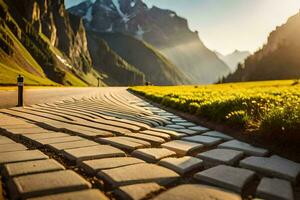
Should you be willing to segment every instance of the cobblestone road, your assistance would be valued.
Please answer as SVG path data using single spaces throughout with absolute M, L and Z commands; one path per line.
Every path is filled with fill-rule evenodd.
M 102 88 L 97 93 L 82 97 L 78 96 L 57 102 L 34 105 L 21 108 L 0 109 L 0 161 L 1 177 L 5 198 L 12 199 L 50 200 L 57 199 L 61 200 L 70 199 L 78 200 L 95 199 L 132 199 L 136 200 L 145 199 L 167 200 L 226 199 L 233 200 L 257 198 L 289 200 L 298 199 L 300 164 L 272 154 L 266 149 L 255 147 L 237 140 L 225 134 L 197 125 L 154 106 L 131 94 L 124 88 Z

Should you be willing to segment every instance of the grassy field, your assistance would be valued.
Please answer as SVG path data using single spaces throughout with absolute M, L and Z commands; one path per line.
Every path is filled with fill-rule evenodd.
M 57 86 L 60 85 L 46 78 L 44 78 L 31 74 L 28 72 L 20 68 L 17 68 L 9 67 L 1 63 L 0 64 L 0 86 L 4 86 L 15 85 L 19 74 L 23 76 L 25 79 L 25 83 L 28 85 L 38 85 L 53 86 Z
M 299 81 L 293 80 L 287 80 L 285 81 L 252 82 L 229 84 L 208 85 L 190 86 L 174 86 L 164 87 L 150 86 L 132 87 L 131 90 L 153 101 L 175 109 L 193 114 L 213 122 L 225 124 L 237 128 L 252 132 L 258 132 L 267 136 L 275 136 L 288 138 L 292 139 L 296 138 L 300 139 L 300 85 Z
M 24 89 L 25 90 L 31 89 L 29 90 L 36 89 L 45 89 L 60 88 L 69 88 L 71 87 L 59 86 L 26 86 L 25 84 Z M 0 86 L 0 91 L 13 91 L 18 90 L 18 87 L 16 86 Z M 78 88 L 80 88 L 79 86 Z

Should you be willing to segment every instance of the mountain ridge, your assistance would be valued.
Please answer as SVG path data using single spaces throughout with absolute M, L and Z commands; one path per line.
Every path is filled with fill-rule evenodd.
M 276 27 L 276 29 L 269 34 L 268 40 L 266 44 L 260 49 L 250 56 L 245 60 L 245 64 L 240 66 L 235 73 L 229 75 L 224 81 L 227 82 L 250 81 L 265 80 L 292 79 L 298 79 L 300 76 L 300 62 L 299 58 L 300 52 L 300 42 L 299 38 L 300 32 L 300 12 L 290 17 L 285 24 Z
M 227 75 L 230 71 L 227 65 L 221 60 L 201 42 L 197 32 L 193 32 L 189 29 L 188 24 L 186 19 L 179 17 L 174 11 L 159 8 L 154 6 L 150 8 L 141 0 L 96 0 L 95 2 L 87 1 L 81 3 L 68 9 L 72 14 L 80 16 L 84 19 L 86 29 L 98 32 L 106 32 L 123 33 L 134 37 L 150 44 L 156 48 L 167 58 L 172 62 L 190 79 L 192 83 L 212 83 L 216 81 L 221 77 Z
M 190 83 L 188 79 L 176 66 L 167 59 L 162 54 L 149 44 L 145 42 L 136 39 L 131 36 L 125 35 L 121 33 L 98 33 L 99 37 L 101 37 L 108 43 L 110 47 L 129 63 L 132 63 L 134 66 L 145 74 L 145 79 L 148 81 L 157 85 L 172 85 L 185 84 Z
M 239 63 L 243 64 L 246 58 L 252 54 L 248 51 L 246 51 L 234 50 L 233 52 L 226 55 L 224 55 L 216 51 L 215 51 L 217 55 L 220 59 L 224 61 L 231 70 L 231 72 L 237 71 L 236 70 L 237 68 Z
M 110 74 L 106 74 L 101 71 L 102 66 L 93 66 L 93 61 L 89 52 L 87 38 L 82 19 L 74 15 L 68 13 L 65 8 L 63 0 L 47 0 L 43 1 L 31 0 L 25 0 L 20 2 L 4 0 L 0 0 L 0 12 L 1 16 L 0 37 L 1 48 L 0 49 L 0 59 L 1 63 L 0 70 L 0 74 L 1 84 L 15 84 L 15 78 L 18 74 L 22 74 L 25 78 L 27 84 L 38 85 L 58 85 L 56 84 L 75 86 L 94 86 L 98 84 L 98 78 L 102 79 L 101 84 L 105 86 L 104 79 L 109 79 Z M 108 47 L 103 49 L 98 53 L 105 53 L 101 64 L 106 63 L 110 63 L 110 67 L 115 68 L 116 74 L 120 71 L 125 70 L 128 82 L 123 80 L 121 75 L 120 82 L 114 80 L 113 85 L 135 85 L 144 83 L 144 75 L 120 57 Z M 8 76 L 3 72 L 9 69 Z M 100 45 L 105 42 L 100 40 L 99 45 Z

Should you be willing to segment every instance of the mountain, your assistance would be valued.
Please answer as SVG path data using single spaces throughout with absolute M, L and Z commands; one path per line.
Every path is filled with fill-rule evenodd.
M 129 63 L 133 64 L 136 68 L 145 74 L 146 80 L 157 85 L 173 85 L 184 84 L 189 83 L 188 78 L 172 63 L 167 59 L 158 51 L 149 44 L 142 41 L 138 40 L 131 36 L 120 33 L 94 33 L 99 37 L 103 38 L 115 52 L 123 58 Z
M 239 67 L 236 72 L 228 76 L 225 80 L 225 82 L 245 81 L 264 80 L 291 79 L 298 79 L 300 76 L 300 41 L 299 37 L 300 33 L 300 13 L 299 13 L 289 18 L 287 22 L 281 26 L 278 26 L 274 31 L 270 33 L 267 43 L 259 50 L 252 55 L 247 58 L 244 65 Z
M 20 73 L 24 75 L 29 84 L 54 84 L 54 82 L 66 85 L 78 85 L 85 86 L 91 84 L 88 80 L 85 80 L 83 74 L 92 74 L 91 64 L 91 60 L 85 44 L 84 29 L 82 22 L 73 20 L 73 24 L 77 23 L 77 27 L 71 26 L 69 17 L 64 9 L 64 5 L 58 1 L 46 1 L 48 2 L 26 0 L 22 1 L 10 0 L 1 0 L 0 6 L 1 20 L 1 54 L 1 71 L 6 70 L 12 75 Z M 3 83 L 9 84 L 13 80 L 3 80 Z M 11 76 L 7 76 L 2 79 L 7 79 Z
M 145 79 L 144 74 L 133 66 L 129 64 L 115 52 L 111 49 L 107 43 L 103 39 L 92 33 L 88 33 L 88 47 L 92 57 L 93 63 L 96 69 L 110 75 L 104 81 L 110 85 L 125 85 L 144 84 Z
M 226 63 L 229 67 L 231 71 L 232 72 L 236 71 L 238 64 L 241 63 L 243 64 L 245 59 L 249 56 L 251 55 L 251 53 L 247 51 L 242 51 L 236 50 L 230 54 L 226 55 L 225 56 L 220 53 L 216 52 L 217 56 Z
M 208 49 L 200 40 L 197 32 L 192 32 L 188 26 L 187 20 L 180 17 L 174 12 L 169 10 L 164 10 L 157 7 L 148 8 L 146 4 L 141 0 L 96 0 L 94 3 L 88 0 L 68 9 L 69 12 L 83 18 L 86 29 L 90 31 L 112 33 L 120 33 L 131 36 L 149 44 L 156 48 L 168 59 L 177 66 L 180 71 L 193 83 L 211 83 L 216 81 L 221 77 L 227 75 L 230 71 L 227 65 L 218 58 L 216 54 Z
M 15 77 L 19 74 L 25 75 L 25 83 L 29 85 L 55 85 L 60 84 L 64 85 L 83 86 L 96 85 L 98 82 L 98 77 L 102 79 L 101 85 L 106 85 L 105 81 L 110 82 L 112 74 L 105 74 L 101 71 L 103 66 L 97 66 L 93 67 L 95 61 L 91 57 L 88 47 L 88 43 L 85 28 L 80 17 L 70 14 L 66 11 L 63 0 L 45 0 L 41 1 L 35 0 L 24 0 L 20 1 L 14 0 L 0 0 L 0 76 L 1 84 L 15 84 Z M 125 61 L 112 50 L 108 46 L 100 51 L 99 53 L 105 54 L 100 64 L 109 63 L 111 68 L 115 68 L 115 72 L 118 73 L 125 70 L 128 77 L 128 81 L 122 82 L 114 81 L 114 85 L 125 85 L 142 84 L 144 81 L 144 75 Z M 103 45 L 106 42 L 99 42 L 99 46 Z

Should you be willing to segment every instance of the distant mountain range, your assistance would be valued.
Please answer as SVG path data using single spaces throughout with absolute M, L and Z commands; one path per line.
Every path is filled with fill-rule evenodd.
M 0 0 L 0 81 L 0 85 L 15 84 L 15 77 L 19 74 L 25 75 L 26 83 L 30 85 L 53 85 L 60 84 L 64 85 L 81 86 L 97 85 L 99 80 L 101 85 L 140 85 L 148 81 L 158 85 L 171 85 L 197 83 L 212 83 L 230 72 L 225 63 L 218 58 L 215 53 L 206 48 L 200 40 L 197 33 L 189 30 L 186 19 L 178 17 L 175 12 L 154 7 L 149 9 L 141 0 L 97 0 L 93 3 L 89 0 L 66 10 L 63 0 L 24 0 L 20 1 L 14 0 Z
M 239 63 L 243 64 L 246 58 L 252 54 L 248 51 L 243 51 L 235 50 L 235 51 L 227 55 L 222 55 L 221 53 L 217 52 L 216 53 L 218 57 L 226 63 L 229 68 L 230 68 L 231 72 L 235 72 L 237 68 Z
M 150 45 L 142 41 L 136 39 L 131 36 L 120 33 L 98 33 L 92 32 L 94 36 L 103 38 L 112 49 L 129 63 L 133 65 L 139 70 L 145 74 L 146 80 L 157 85 L 172 85 L 185 84 L 190 83 L 190 80 L 172 63 L 167 59 L 157 50 Z M 92 42 L 90 44 L 92 47 Z
M 216 81 L 221 77 L 228 74 L 230 70 L 226 64 L 217 57 L 215 53 L 206 48 L 199 38 L 197 32 L 192 32 L 188 27 L 187 20 L 180 17 L 174 12 L 169 10 L 164 10 L 157 7 L 148 8 L 146 4 L 141 0 L 97 0 L 93 3 L 89 0 L 68 9 L 69 12 L 83 18 L 86 29 L 90 31 L 109 34 L 120 33 L 131 36 L 155 48 L 173 63 L 174 73 L 181 70 L 181 74 L 177 74 L 179 79 L 184 80 L 188 79 L 192 83 L 212 83 Z M 119 43 L 118 47 L 124 49 L 131 48 L 125 37 L 123 42 L 118 38 Z M 150 71 L 149 67 L 145 65 L 138 68 L 143 72 Z M 110 43 L 112 43 L 114 38 L 110 36 Z M 123 54 L 123 58 L 128 61 L 127 57 Z M 146 74 L 146 78 L 153 75 Z M 141 67 L 149 69 L 144 70 Z M 152 72 L 158 70 L 154 69 Z M 189 83 L 185 81 L 183 83 Z
M 300 79 L 300 11 L 299 13 L 289 18 L 287 22 L 283 25 L 277 27 L 274 31 L 270 33 L 267 43 L 259 50 L 245 60 L 245 64 L 239 67 L 235 72 L 227 77 L 224 81 L 226 82 L 247 81 L 266 80 L 289 79 Z

